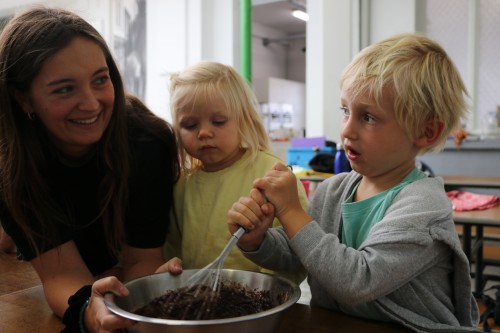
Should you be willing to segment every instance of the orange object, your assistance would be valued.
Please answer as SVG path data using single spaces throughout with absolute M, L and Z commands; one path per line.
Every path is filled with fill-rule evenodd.
M 469 133 L 463 129 L 459 129 L 454 133 L 452 134 L 455 145 L 459 148 L 464 140 L 466 139 Z

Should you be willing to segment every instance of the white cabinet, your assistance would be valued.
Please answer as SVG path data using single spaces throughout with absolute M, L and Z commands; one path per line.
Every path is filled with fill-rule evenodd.
M 305 126 L 305 83 L 278 78 L 271 77 L 263 79 L 254 79 L 254 89 L 261 105 L 261 109 L 266 128 L 270 133 L 271 137 L 281 136 L 287 133 L 295 137 L 303 137 Z

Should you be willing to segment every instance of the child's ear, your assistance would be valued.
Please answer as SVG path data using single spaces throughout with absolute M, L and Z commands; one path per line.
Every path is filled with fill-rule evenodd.
M 443 121 L 439 120 L 431 120 L 426 123 L 424 130 L 419 137 L 415 138 L 415 145 L 420 148 L 428 147 L 436 142 L 440 137 L 444 129 L 444 125 Z
M 30 114 L 34 112 L 28 93 L 22 92 L 16 89 L 15 88 L 12 92 L 14 98 L 21 107 L 25 113 Z

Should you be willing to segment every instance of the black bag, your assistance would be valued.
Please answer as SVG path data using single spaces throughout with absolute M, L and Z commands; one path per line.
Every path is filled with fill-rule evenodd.
M 325 153 L 317 153 L 308 163 L 312 170 L 319 172 L 330 173 L 334 173 L 334 155 Z

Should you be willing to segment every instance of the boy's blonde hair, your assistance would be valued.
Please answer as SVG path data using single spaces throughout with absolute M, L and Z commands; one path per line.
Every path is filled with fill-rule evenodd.
M 442 47 L 430 39 L 417 34 L 400 34 L 378 42 L 362 50 L 346 68 L 341 76 L 340 84 L 342 89 L 348 90 L 355 96 L 367 93 L 380 106 L 383 95 L 388 93 L 392 95 L 395 115 L 398 122 L 406 131 L 409 138 L 413 140 L 422 135 L 428 121 L 437 120 L 443 122 L 444 128 L 438 140 L 432 145 L 421 150 L 420 154 L 431 151 L 438 151 L 442 149 L 449 134 L 460 126 L 461 119 L 467 114 L 466 98 L 468 93 L 457 69 Z
M 252 160 L 259 151 L 270 151 L 270 145 L 269 138 L 264 126 L 259 111 L 260 107 L 257 99 L 252 89 L 242 76 L 232 67 L 217 62 L 203 61 L 186 68 L 183 72 L 172 74 L 170 82 L 170 104 L 174 128 L 177 134 L 180 158 L 184 170 L 190 172 L 201 167 L 201 161 L 190 156 L 186 152 L 179 136 L 179 111 L 186 110 L 193 111 L 197 104 L 211 103 L 215 100 L 222 102 L 227 110 L 235 117 L 240 138 L 239 146 L 250 152 Z

